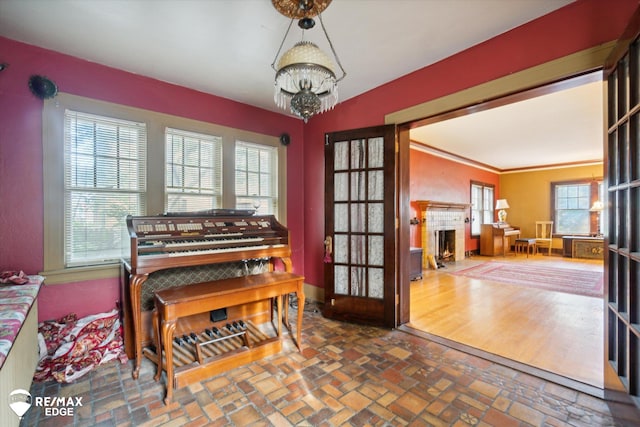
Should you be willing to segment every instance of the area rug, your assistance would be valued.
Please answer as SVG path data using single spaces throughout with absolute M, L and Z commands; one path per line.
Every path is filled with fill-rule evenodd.
M 603 273 L 598 271 L 590 271 L 575 269 L 554 267 L 530 264 L 514 263 L 505 263 L 490 261 L 479 265 L 452 273 L 454 275 L 463 276 L 468 278 L 499 282 L 552 291 L 588 296 L 603 297 Z

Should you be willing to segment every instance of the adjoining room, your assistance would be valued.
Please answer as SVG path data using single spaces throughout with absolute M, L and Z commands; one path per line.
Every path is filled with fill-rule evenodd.
M 578 388 L 603 387 L 603 308 L 603 247 L 602 230 L 606 228 L 606 217 L 601 214 L 604 197 L 602 182 L 602 86 L 600 74 L 595 73 L 550 86 L 480 105 L 469 115 L 450 113 L 412 130 L 412 203 L 416 219 L 412 226 L 412 246 L 422 248 L 424 272 L 419 280 L 413 282 L 411 292 L 411 321 L 407 328 L 484 353 L 489 357 L 503 358 L 541 375 L 557 376 Z M 448 186 L 447 201 L 421 201 L 439 195 L 430 184 L 438 178 Z M 542 238 L 540 220 L 547 220 L 549 229 Z M 465 224 L 470 230 L 471 238 L 465 240 Z M 450 172 L 434 177 L 433 170 Z M 510 293 L 505 288 L 505 283 L 511 283 Z M 583 354 L 599 355 L 584 359 Z M 430 260 L 426 254 L 433 254 L 436 260 Z M 520 251 L 517 245 L 520 240 L 524 245 Z

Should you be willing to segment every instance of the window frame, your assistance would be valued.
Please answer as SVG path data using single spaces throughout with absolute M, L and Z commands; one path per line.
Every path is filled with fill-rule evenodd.
M 147 172 L 146 215 L 153 215 L 166 211 L 165 172 L 165 132 L 166 128 L 181 129 L 192 132 L 221 136 L 223 141 L 223 188 L 222 207 L 234 209 L 236 200 L 234 184 L 235 164 L 235 148 L 236 140 L 277 147 L 278 157 L 278 210 L 275 215 L 280 223 L 287 225 L 286 210 L 286 181 L 287 159 L 286 150 L 277 137 L 196 120 L 59 92 L 56 97 L 44 101 L 43 114 L 43 196 L 44 206 L 43 229 L 43 271 L 39 273 L 46 276 L 48 284 L 68 283 L 118 277 L 121 269 L 121 261 L 97 266 L 64 267 L 64 204 L 63 200 L 64 184 L 64 113 L 66 109 L 147 124 Z M 122 257 L 127 259 L 130 255 L 126 247 Z
M 260 144 L 238 140 L 236 143 L 236 155 L 239 147 L 248 150 L 258 150 L 258 154 L 267 153 L 269 157 L 269 169 L 276 172 L 263 172 L 261 167 L 263 162 L 259 160 L 258 170 L 250 170 L 248 158 L 245 163 L 244 168 L 239 165 L 237 157 L 234 167 L 236 177 L 240 174 L 245 175 L 245 181 L 247 188 L 249 185 L 249 175 L 258 175 L 259 186 L 258 194 L 244 194 L 240 195 L 236 192 L 236 207 L 239 209 L 255 209 L 258 214 L 267 214 L 278 211 L 279 207 L 278 178 L 278 159 L 277 152 L 274 148 Z M 257 201 L 259 205 L 253 205 L 249 207 L 238 206 L 238 199 L 244 199 Z M 263 177 L 268 177 L 270 194 L 263 193 L 262 189 Z M 235 188 L 237 191 L 237 182 L 235 182 Z M 266 208 L 264 201 L 268 201 Z
M 216 135 L 195 132 L 167 127 L 165 131 L 165 183 L 165 207 L 164 212 L 178 212 L 171 205 L 172 197 L 179 198 L 179 196 L 211 197 L 213 201 L 212 205 L 195 208 L 192 210 L 201 210 L 214 209 L 222 206 L 223 190 L 222 176 L 224 167 L 222 152 L 223 148 L 222 138 Z M 191 164 L 184 158 L 187 157 L 186 144 L 188 138 L 192 143 L 197 139 L 198 151 L 202 152 L 204 144 L 210 144 L 211 154 L 211 164 L 203 164 L 201 156 L 197 165 Z M 176 148 L 173 141 L 174 137 L 182 138 L 182 160 L 179 162 L 175 160 L 173 155 L 169 157 L 168 153 L 170 143 L 172 149 Z M 187 168 L 198 169 L 198 186 L 190 186 L 184 182 L 188 180 Z M 211 171 L 211 185 L 209 189 L 202 185 L 203 172 L 207 170 Z M 175 179 L 179 177 L 183 185 L 172 185 L 168 184 L 169 176 Z M 179 170 L 181 173 L 169 172 L 169 166 L 174 170 Z M 219 159 L 215 159 L 214 153 L 220 154 Z M 168 141 L 171 136 L 172 142 Z
M 481 187 L 481 192 L 484 196 L 485 188 L 489 188 L 492 190 L 493 198 L 491 202 L 491 216 L 492 220 L 491 223 L 495 222 L 495 208 L 496 196 L 495 185 L 478 181 L 471 180 L 470 183 L 470 216 L 471 220 L 470 231 L 470 236 L 473 238 L 479 238 L 481 234 L 481 225 L 485 224 L 484 219 L 484 214 L 482 219 L 480 217 L 480 225 L 478 233 L 473 233 L 473 223 L 474 219 L 473 214 L 474 211 L 473 206 L 473 190 L 474 186 Z M 488 210 L 482 209 L 481 212 L 488 212 Z M 483 203 L 484 205 L 484 198 Z
M 146 124 L 65 109 L 64 140 L 65 178 L 63 191 L 65 228 L 65 265 L 69 268 L 76 266 L 91 266 L 112 263 L 123 255 L 119 250 L 105 254 L 105 248 L 114 249 L 113 240 L 123 242 L 127 237 L 122 231 L 121 217 L 123 209 L 131 207 L 124 200 L 131 202 L 135 200 L 133 214 L 143 211 L 146 201 L 146 150 L 148 139 L 146 133 Z M 85 213 L 89 204 L 97 201 L 103 207 L 99 211 L 99 218 L 94 225 Z M 72 249 L 81 248 L 85 251 L 92 244 L 98 245 L 101 249 L 86 253 Z M 92 236 L 85 227 L 89 227 L 95 233 L 109 233 L 109 238 Z M 76 214 L 84 218 L 80 226 L 76 226 Z M 125 164 L 134 164 L 136 168 L 127 168 L 120 165 Z M 129 140 L 131 136 L 135 137 L 134 141 Z M 75 203 L 81 205 L 74 208 Z M 117 213 L 111 213 L 114 209 Z
M 596 199 L 604 203 L 603 180 L 602 176 L 597 178 L 588 178 L 563 181 L 555 181 L 550 183 L 550 217 L 553 222 L 552 236 L 557 236 L 593 236 L 597 234 L 598 224 L 598 212 L 589 211 Z M 589 207 L 587 210 L 589 213 L 589 233 L 558 233 L 558 217 L 556 207 L 556 194 L 558 186 L 584 185 L 589 183 Z M 600 221 L 603 222 L 602 213 L 600 212 Z M 603 229 L 601 223 L 601 230 Z

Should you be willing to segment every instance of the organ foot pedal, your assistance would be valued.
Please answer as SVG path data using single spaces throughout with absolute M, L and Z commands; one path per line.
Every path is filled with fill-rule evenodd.
M 152 321 L 157 347 L 155 354 L 155 362 L 159 368 L 155 379 L 160 379 L 162 370 L 166 371 L 167 385 L 165 404 L 171 402 L 173 390 L 238 366 L 278 353 L 282 350 L 282 330 L 283 316 L 287 324 L 286 307 L 282 306 L 286 295 L 295 292 L 300 303 L 304 304 L 303 277 L 287 272 L 273 271 L 258 274 L 168 288 L 156 292 L 154 302 L 155 308 L 152 313 Z M 277 316 L 264 324 L 271 324 L 275 329 L 276 336 L 270 337 L 265 334 L 249 320 L 228 323 L 215 329 L 208 323 L 197 326 L 193 317 L 226 306 L 233 306 L 260 301 L 274 300 Z M 299 349 L 303 311 L 298 309 L 296 343 Z M 179 335 L 185 330 L 204 328 L 202 332 Z M 251 317 L 256 321 L 261 317 Z
M 172 349 L 172 373 L 173 379 L 167 377 L 167 381 L 172 381 L 173 388 L 179 388 L 241 365 L 281 351 L 281 341 L 279 336 L 270 337 L 252 322 L 240 320 L 228 323 L 224 326 L 206 328 L 198 333 L 192 332 L 173 337 L 172 345 L 163 347 Z M 154 378 L 158 382 L 163 371 L 167 372 L 166 357 L 164 353 L 159 357 L 160 349 L 164 346 L 158 345 L 153 348 L 149 347 L 143 349 L 143 354 L 159 367 Z

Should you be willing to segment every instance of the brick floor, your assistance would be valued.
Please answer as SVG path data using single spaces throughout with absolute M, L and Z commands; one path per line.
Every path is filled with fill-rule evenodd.
M 19 425 L 41 427 L 58 426 L 281 426 L 543 426 L 640 426 L 640 416 L 634 407 L 608 404 L 599 399 L 400 331 L 337 322 L 326 319 L 315 309 L 307 309 L 304 316 L 303 351 L 299 353 L 286 334 L 283 353 L 242 366 L 175 391 L 173 402 L 168 406 L 163 403 L 164 381 L 154 382 L 155 365 L 145 359 L 138 381 L 131 378 L 131 364 L 107 363 L 72 384 L 34 383 L 30 391 L 33 396 L 82 397 L 83 407 L 74 408 L 73 416 L 45 416 L 45 408 L 33 406 Z

